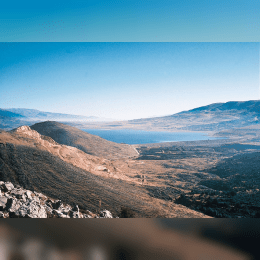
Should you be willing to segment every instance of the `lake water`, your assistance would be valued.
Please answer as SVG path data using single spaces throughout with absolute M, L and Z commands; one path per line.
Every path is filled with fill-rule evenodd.
M 214 140 L 219 138 L 209 136 L 205 133 L 197 132 L 163 132 L 151 131 L 135 130 L 129 130 L 125 129 L 121 130 L 111 130 L 89 129 L 82 129 L 82 130 L 91 134 L 99 136 L 107 140 L 112 141 L 117 143 L 136 144 L 156 143 L 165 142 L 191 141 L 202 140 Z

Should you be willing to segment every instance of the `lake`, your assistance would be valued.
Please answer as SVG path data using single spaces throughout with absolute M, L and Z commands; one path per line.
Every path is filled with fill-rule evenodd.
M 202 140 L 212 140 L 219 139 L 221 138 L 207 136 L 207 133 L 197 132 L 166 132 L 154 131 L 132 130 L 125 129 L 119 130 L 111 130 L 89 129 L 82 129 L 82 130 L 91 134 L 99 136 L 107 140 L 112 141 L 117 143 L 136 144 L 156 143 L 165 142 L 191 141 Z

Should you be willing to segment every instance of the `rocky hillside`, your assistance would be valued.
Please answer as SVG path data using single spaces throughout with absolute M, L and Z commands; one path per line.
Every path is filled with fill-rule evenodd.
M 71 126 L 56 122 L 48 121 L 46 122 L 38 123 L 31 126 L 31 129 L 35 130 L 39 133 L 46 136 L 50 137 L 58 143 L 78 148 L 79 149 L 88 154 L 97 156 L 102 157 L 108 159 L 113 159 L 131 157 L 139 155 L 132 146 L 125 144 L 120 144 L 109 141 L 97 136 L 90 134 Z
M 78 205 L 70 206 L 72 205 L 65 204 L 60 200 L 55 200 L 35 191 L 33 192 L 29 190 L 24 189 L 17 185 L 14 185 L 10 182 L 6 182 L 0 181 L 0 218 L 100 218 L 113 218 L 112 214 L 106 210 L 102 210 L 99 214 L 95 214 L 87 210 L 80 210 Z
M 60 200 L 67 204 L 72 205 L 77 204 L 81 210 L 89 210 L 93 212 L 99 211 L 100 206 L 110 211 L 114 215 L 119 215 L 121 211 L 122 207 L 127 207 L 134 211 L 137 217 L 148 217 L 163 216 L 165 213 L 152 203 L 147 191 L 138 185 L 115 178 L 108 178 L 101 174 L 94 174 L 87 170 L 73 165 L 73 160 L 85 160 L 85 165 L 89 164 L 94 166 L 96 161 L 91 161 L 91 158 L 101 163 L 104 159 L 88 155 L 76 148 L 58 144 L 51 138 L 42 135 L 26 126 L 24 126 L 10 132 L 1 131 L 0 136 L 0 181 L 11 182 L 31 191 L 42 193 L 51 198 Z M 103 167 L 96 170 L 107 175 L 113 174 L 113 172 L 104 171 L 104 165 L 100 164 L 95 164 Z M 189 211 L 192 217 L 198 213 Z M 73 156 L 69 163 L 69 156 Z M 85 154 L 80 157 L 80 153 Z M 68 158 L 68 163 L 65 159 Z

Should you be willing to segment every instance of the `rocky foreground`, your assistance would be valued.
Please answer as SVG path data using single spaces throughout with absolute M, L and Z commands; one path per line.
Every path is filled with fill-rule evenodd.
M 6 182 L 0 181 L 0 218 L 113 218 L 112 214 L 107 210 L 100 211 L 100 214 L 95 214 L 90 211 L 86 210 L 79 209 L 78 205 L 70 206 L 72 205 L 65 204 L 60 200 L 54 200 L 42 194 L 37 192 L 24 189 L 17 185 L 13 185 L 11 182 Z

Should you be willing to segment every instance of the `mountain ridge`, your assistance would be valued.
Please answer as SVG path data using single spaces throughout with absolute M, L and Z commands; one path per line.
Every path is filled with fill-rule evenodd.
M 254 125 L 259 123 L 260 113 L 260 100 L 250 100 L 248 101 L 231 101 L 223 103 L 215 103 L 185 111 L 162 117 L 147 118 L 131 120 L 124 122 L 117 123 L 118 127 L 125 128 L 134 128 L 135 126 L 139 129 L 147 130 L 174 131 L 219 131 L 229 129 Z
M 0 107 L 0 117 L 4 118 L 4 117 L 19 118 L 24 118 L 24 116 L 20 114 L 15 113 L 11 111 L 5 109 L 1 109 Z
M 109 141 L 97 136 L 93 135 L 71 126 L 57 122 L 51 121 L 47 121 L 45 122 L 37 123 L 31 126 L 31 129 L 35 130 L 42 135 L 51 137 L 55 141 L 60 144 L 72 146 L 77 148 L 88 154 L 106 158 L 107 159 L 111 159 L 129 157 L 137 156 L 138 154 L 136 150 L 132 146 L 125 144 L 119 144 Z
M 24 125 L 30 125 L 34 123 L 45 121 L 59 121 L 65 123 L 67 123 L 80 129 L 95 128 L 97 127 L 101 129 L 131 129 L 163 131 L 219 131 L 255 125 L 259 123 L 260 113 L 260 100 L 250 100 L 248 101 L 231 101 L 223 103 L 213 103 L 208 105 L 195 108 L 170 115 L 159 117 L 135 119 L 126 121 L 100 122 L 95 119 L 92 120 L 87 117 L 78 116 L 63 114 L 56 114 L 60 116 L 60 119 L 50 117 L 55 113 L 44 112 L 36 110 L 24 109 L 24 116 L 28 112 L 31 116 L 37 114 L 39 118 L 29 118 L 16 116 L 10 117 L 1 117 L 1 109 L 0 112 L 0 128 L 9 129 Z M 22 112 L 18 109 L 10 109 L 14 112 Z
M 88 119 L 97 120 L 98 118 L 99 117 L 92 116 L 72 115 L 73 114 L 57 113 L 41 111 L 36 109 L 18 108 L 8 108 L 10 109 L 6 109 L 6 110 L 11 112 L 20 114 L 29 119 L 35 119 L 33 120 L 42 119 L 56 119 L 62 120 L 66 119 L 75 120 L 90 120 Z

